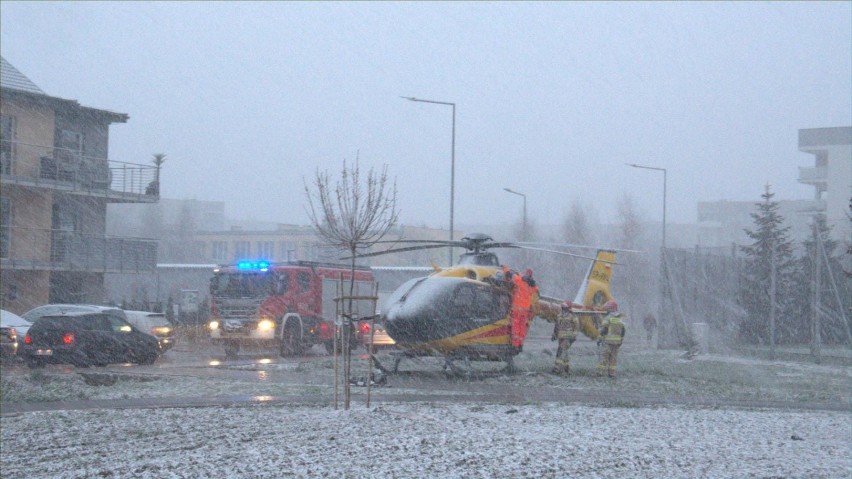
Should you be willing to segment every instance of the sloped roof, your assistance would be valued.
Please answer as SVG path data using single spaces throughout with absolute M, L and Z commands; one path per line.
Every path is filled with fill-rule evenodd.
M 46 93 L 12 65 L 4 58 L 0 55 L 0 87 L 18 90 L 36 94 L 46 95 Z

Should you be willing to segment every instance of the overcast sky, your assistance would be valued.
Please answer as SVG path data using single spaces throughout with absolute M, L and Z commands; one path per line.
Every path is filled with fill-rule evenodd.
M 560 224 L 574 198 L 594 206 L 599 221 L 615 221 L 617 201 L 629 194 L 646 220 L 659 222 L 662 208 L 662 173 L 624 166 L 636 163 L 668 169 L 668 219 L 672 222 L 695 222 L 697 201 L 759 200 L 765 184 L 770 183 L 780 199 L 811 199 L 813 188 L 797 183 L 798 166 L 813 166 L 813 156 L 797 151 L 798 129 L 852 124 L 852 10 L 850 2 L 706 3 L 410 3 L 16 2 L 0 3 L 0 50 L 6 59 L 50 95 L 77 100 L 84 105 L 130 114 L 129 122 L 111 128 L 110 159 L 148 164 L 153 153 L 167 153 L 162 180 L 163 197 L 226 201 L 227 216 L 307 225 L 303 180 L 319 168 L 337 174 L 344 159 L 353 161 L 359 151 L 362 167 L 386 165 L 397 181 L 402 224 L 448 227 L 449 219 L 452 108 L 403 100 L 407 96 L 456 103 L 455 225 L 511 223 L 521 219 L 522 198 L 503 191 L 504 186 L 527 194 L 528 216 L 539 224 Z

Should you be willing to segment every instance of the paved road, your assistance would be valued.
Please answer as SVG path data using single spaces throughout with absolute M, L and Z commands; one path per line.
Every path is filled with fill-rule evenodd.
M 436 360 L 423 369 L 423 363 L 412 369 L 404 363 L 401 372 L 390 377 L 391 388 L 372 388 L 371 401 L 375 403 L 392 402 L 458 402 L 516 404 L 535 402 L 559 402 L 576 404 L 654 406 L 670 405 L 733 408 L 768 408 L 775 409 L 849 411 L 849 405 L 836 403 L 722 399 L 693 396 L 678 396 L 619 391 L 617 399 L 603 389 L 592 389 L 544 387 L 530 388 L 511 383 L 491 384 L 476 380 L 448 379 L 442 374 L 440 361 Z M 146 375 L 180 377 L 227 379 L 243 381 L 261 380 L 304 385 L 328 385 L 331 376 L 303 370 L 296 366 L 304 362 L 329 361 L 329 357 L 317 346 L 300 358 L 279 358 L 266 352 L 244 353 L 236 360 L 226 360 L 222 352 L 206 344 L 177 346 L 153 366 L 115 366 L 86 370 L 89 375 Z M 0 402 L 0 414 L 7 415 L 33 411 L 113 408 L 204 407 L 211 406 L 265 404 L 271 405 L 292 404 L 331 405 L 332 401 L 327 395 L 301 394 L 276 397 L 264 396 L 173 397 L 139 399 L 79 400 L 13 404 Z M 538 355 L 552 346 L 548 338 L 535 337 L 528 344 L 527 351 Z M 352 387 L 352 404 L 365 404 L 365 388 Z M 3 375 L 30 374 L 26 367 L 3 365 Z M 49 374 L 78 374 L 80 370 L 68 367 L 48 366 Z M 266 366 L 261 370 L 251 367 L 258 364 Z

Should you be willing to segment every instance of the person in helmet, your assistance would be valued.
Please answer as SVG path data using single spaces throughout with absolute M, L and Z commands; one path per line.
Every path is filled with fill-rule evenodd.
M 617 303 L 612 299 L 603 306 L 607 313 L 600 330 L 599 344 L 602 344 L 603 349 L 600 362 L 597 367 L 598 374 L 602 375 L 605 373 L 612 378 L 616 378 L 616 371 L 618 351 L 623 341 L 626 330 L 621 313 L 619 312 Z
M 575 341 L 580 328 L 578 318 L 572 310 L 572 304 L 569 300 L 561 304 L 561 311 L 554 324 L 554 328 L 551 340 L 558 340 L 557 350 L 554 367 L 552 373 L 560 375 L 566 375 L 570 374 L 570 360 L 568 350 Z

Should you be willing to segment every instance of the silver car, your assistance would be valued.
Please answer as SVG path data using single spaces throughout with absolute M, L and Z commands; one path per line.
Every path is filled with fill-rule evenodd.
M 168 321 L 163 313 L 129 310 L 124 310 L 128 321 L 141 331 L 152 335 L 157 338 L 160 346 L 161 352 L 165 352 L 171 348 L 175 343 L 174 326 Z
M 15 357 L 20 344 L 25 336 L 31 324 L 30 322 L 11 312 L 4 310 L 0 310 L 0 353 L 4 358 Z

